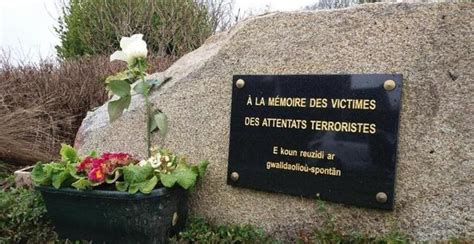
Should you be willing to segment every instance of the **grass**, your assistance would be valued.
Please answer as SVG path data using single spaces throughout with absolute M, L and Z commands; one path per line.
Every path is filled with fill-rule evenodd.
M 215 226 L 211 225 L 202 218 L 192 218 L 188 220 L 186 228 L 175 237 L 171 239 L 170 243 L 277 243 L 277 240 L 266 234 L 263 230 L 250 225 L 227 225 Z
M 388 234 L 377 236 L 371 236 L 366 234 L 360 233 L 355 232 L 351 234 L 344 234 L 339 231 L 336 225 L 336 218 L 327 211 L 326 202 L 316 198 L 316 205 L 317 209 L 323 216 L 322 220 L 324 221 L 323 228 L 314 230 L 308 234 L 301 233 L 297 242 L 300 243 L 357 243 L 385 243 L 394 244 L 409 243 L 409 237 L 405 234 L 397 230 L 391 230 Z
M 391 244 L 396 244 L 409 243 L 409 239 L 408 236 L 400 232 L 392 231 L 385 235 L 377 236 L 372 236 L 366 235 L 359 233 L 355 233 L 348 235 L 342 234 L 338 232 L 334 231 L 329 231 L 324 229 L 322 230 L 314 230 L 310 235 L 304 236 L 300 236 L 297 243 L 342 243 L 340 244 L 349 243 L 353 244 L 374 243 L 378 243 L 382 244 L 386 243 Z

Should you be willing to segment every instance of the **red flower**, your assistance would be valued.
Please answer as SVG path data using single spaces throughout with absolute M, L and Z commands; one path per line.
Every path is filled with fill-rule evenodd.
M 88 176 L 89 180 L 97 182 L 103 182 L 105 179 L 105 175 L 100 168 L 93 168 L 88 174 Z
M 96 159 L 92 159 L 92 166 L 93 168 L 97 168 L 102 167 L 102 165 L 106 162 L 104 161 L 107 161 L 102 158 L 94 158 Z
M 129 154 L 125 153 L 113 153 L 105 152 L 107 153 L 103 153 L 101 157 L 105 160 L 114 160 L 123 161 L 127 160 L 130 156 Z
M 80 163 L 76 166 L 77 171 L 79 172 L 86 171 L 86 172 L 90 170 L 92 167 L 93 158 L 89 156 L 88 156 Z

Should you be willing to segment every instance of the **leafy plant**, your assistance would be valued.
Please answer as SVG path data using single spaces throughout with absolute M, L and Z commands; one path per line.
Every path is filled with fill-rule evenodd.
M 256 228 L 250 225 L 231 225 L 213 226 L 208 223 L 202 218 L 191 218 L 188 222 L 185 230 L 179 233 L 177 237 L 171 239 L 171 243 L 181 243 L 185 242 L 196 243 L 276 243 L 276 241 L 269 236 L 261 229 Z
M 76 174 L 75 164 L 79 159 L 75 150 L 70 146 L 62 143 L 62 147 L 60 151 L 61 158 L 61 162 L 53 162 L 46 164 L 40 162 L 36 164 L 32 171 L 32 180 L 35 185 L 51 185 L 57 189 L 66 183 L 72 183 Z
M 56 241 L 57 237 L 50 222 L 45 218 L 46 210 L 42 199 L 38 193 L 29 189 L 17 188 L 9 188 L 11 189 L 0 190 L 0 243 L 46 243 Z
M 124 180 L 123 182 L 117 181 L 116 184 L 116 188 L 120 191 L 124 191 L 129 190 L 127 191 L 131 193 L 135 193 L 139 191 L 144 193 L 148 193 L 152 191 L 158 182 L 158 177 L 154 173 L 152 166 L 147 164 L 148 165 L 141 166 L 137 165 L 133 165 L 127 166 L 123 168 Z
M 132 194 L 138 192 L 145 193 L 150 193 L 160 182 L 164 186 L 170 188 L 178 185 L 186 190 L 192 188 L 195 184 L 198 178 L 203 176 L 207 168 L 208 162 L 204 161 L 196 165 L 192 165 L 186 162 L 184 158 L 177 156 L 166 150 L 153 149 L 153 156 L 147 159 L 139 162 L 126 153 L 104 153 L 98 157 L 97 152 L 92 152 L 81 160 L 72 146 L 63 144 L 61 151 L 61 161 L 44 164 L 40 162 L 35 165 L 32 172 L 32 180 L 34 185 L 41 186 L 47 186 L 51 185 L 57 189 L 64 187 L 73 187 L 79 190 L 91 189 L 95 187 L 114 185 L 118 191 L 127 191 Z
M 187 190 L 194 186 L 198 178 L 203 176 L 206 170 L 208 163 L 207 161 L 203 161 L 196 165 L 192 165 L 186 162 L 185 158 L 177 156 L 166 150 L 152 149 L 152 156 L 145 160 L 140 161 L 137 165 L 130 165 L 123 168 L 124 181 L 116 181 L 116 188 L 121 191 L 128 191 L 132 193 L 139 191 L 146 193 L 151 191 L 159 182 L 166 187 L 171 188 L 177 185 Z

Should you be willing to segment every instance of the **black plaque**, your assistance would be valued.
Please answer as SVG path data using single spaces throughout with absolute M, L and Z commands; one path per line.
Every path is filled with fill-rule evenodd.
M 235 186 L 302 196 L 372 208 L 392 209 L 394 204 L 394 190 L 402 76 L 395 74 L 357 74 L 353 75 L 237 75 L 233 77 L 231 121 L 228 172 L 228 184 Z

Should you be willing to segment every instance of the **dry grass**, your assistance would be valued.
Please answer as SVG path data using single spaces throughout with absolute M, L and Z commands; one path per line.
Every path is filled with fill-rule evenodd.
M 58 153 L 60 143 L 72 143 L 79 126 L 88 111 L 102 104 L 108 99 L 103 82 L 107 76 L 125 68 L 123 64 L 116 62 L 110 63 L 107 57 L 91 57 L 68 61 L 57 64 L 52 62 L 44 61 L 39 64 L 32 64 L 24 63 L 17 66 L 11 65 L 7 56 L 0 59 L 0 159 L 15 164 L 26 164 L 40 160 L 47 161 L 54 159 Z M 149 73 L 163 70 L 171 65 L 173 58 L 151 58 Z

